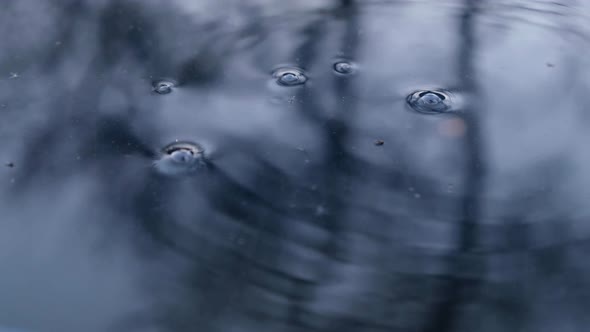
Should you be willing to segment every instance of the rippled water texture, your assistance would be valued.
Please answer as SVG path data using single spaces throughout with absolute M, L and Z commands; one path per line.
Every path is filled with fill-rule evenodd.
M 257 332 L 302 331 L 499 332 L 587 332 L 590 325 L 590 241 L 590 59 L 590 4 L 585 1 L 458 1 L 356 1 L 352 0 L 248 1 L 6 0 L 0 14 L 0 331 L 39 332 Z

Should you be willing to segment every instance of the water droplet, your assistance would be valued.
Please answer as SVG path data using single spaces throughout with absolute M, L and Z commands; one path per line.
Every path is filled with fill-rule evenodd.
M 308 80 L 303 71 L 304 70 L 294 67 L 284 67 L 276 70 L 272 74 L 278 84 L 284 86 L 295 86 L 303 84 Z
M 450 112 L 451 108 L 451 98 L 449 94 L 445 91 L 439 90 L 421 90 L 415 92 L 411 94 L 407 97 L 407 102 L 410 107 L 418 112 L 430 114 Z
M 340 62 L 336 62 L 333 66 L 333 68 L 337 73 L 346 75 L 349 74 L 353 73 L 355 71 L 356 67 L 352 62 L 344 61 L 338 61 Z
M 170 144 L 163 148 L 158 159 L 154 162 L 154 166 L 160 173 L 168 175 L 183 175 L 194 171 L 205 164 L 204 161 L 204 148 L 198 144 L 190 142 L 181 142 L 175 141 L 174 143 Z
M 162 94 L 168 94 L 172 92 L 174 86 L 175 86 L 174 82 L 163 80 L 152 83 L 154 84 L 153 85 L 153 90 L 155 93 Z

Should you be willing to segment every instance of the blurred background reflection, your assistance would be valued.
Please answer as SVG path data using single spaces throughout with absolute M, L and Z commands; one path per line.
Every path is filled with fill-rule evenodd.
M 590 86 L 590 5 L 580 0 L 313 1 L 67 0 L 59 1 L 7 0 L 0 11 L 0 331 L 177 332 L 379 331 L 430 332 L 478 331 L 585 332 L 590 323 L 590 265 L 586 261 L 590 246 L 589 90 Z M 415 92 L 424 113 L 409 106 L 407 97 Z

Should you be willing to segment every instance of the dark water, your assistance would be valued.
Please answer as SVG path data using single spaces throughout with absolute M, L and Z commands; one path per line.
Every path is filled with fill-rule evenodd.
M 0 331 L 147 331 L 208 331 L 239 332 L 318 331 L 491 332 L 504 331 L 551 332 L 588 331 L 590 320 L 590 204 L 590 7 L 586 1 L 437 1 L 75 1 L 7 0 L 0 11 Z

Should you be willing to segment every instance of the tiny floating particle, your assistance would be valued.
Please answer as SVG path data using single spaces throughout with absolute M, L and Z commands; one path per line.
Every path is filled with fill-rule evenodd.
M 382 140 L 377 140 L 373 143 L 377 146 L 381 146 L 384 145 L 385 142 Z

